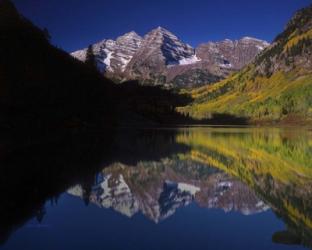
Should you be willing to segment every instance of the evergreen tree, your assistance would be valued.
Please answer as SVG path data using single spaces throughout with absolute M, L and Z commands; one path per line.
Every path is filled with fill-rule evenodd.
M 94 68 L 96 68 L 97 64 L 96 66 L 96 59 L 94 54 L 93 47 L 92 45 L 89 45 L 87 51 L 86 55 L 86 59 L 85 63 L 91 67 Z
M 44 217 L 46 213 L 45 208 L 41 207 L 37 212 L 36 214 L 36 218 L 38 222 L 38 223 L 42 224 L 40 223 L 42 222 Z
M 49 41 L 51 40 L 51 36 L 47 28 L 44 28 L 43 31 L 43 33 L 46 39 Z

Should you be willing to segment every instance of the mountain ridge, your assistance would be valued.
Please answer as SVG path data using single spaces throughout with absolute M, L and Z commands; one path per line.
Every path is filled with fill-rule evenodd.
M 159 85 L 167 85 L 177 87 L 189 87 L 198 86 L 215 82 L 226 77 L 232 73 L 238 70 L 254 59 L 257 54 L 269 45 L 268 42 L 255 38 L 249 37 L 245 37 L 239 40 L 231 40 L 227 39 L 219 42 L 210 42 L 202 44 L 195 48 L 185 43 L 170 31 L 160 26 L 152 30 L 141 38 L 134 30 L 119 37 L 115 40 L 103 40 L 93 45 L 98 64 L 99 70 L 110 78 L 120 81 L 131 80 L 139 80 L 142 84 Z M 85 61 L 86 49 L 81 49 L 70 54 L 79 60 Z M 118 40 L 131 34 L 133 39 L 126 39 L 122 50 L 116 53 Z M 120 59 L 126 56 L 127 60 Z
M 183 113 L 197 119 L 201 119 L 209 117 L 216 113 L 229 114 L 247 118 L 253 123 L 267 123 L 308 124 L 312 124 L 312 22 L 312 5 L 298 11 L 286 26 L 285 30 L 278 35 L 272 44 L 256 57 L 254 61 L 232 76 L 211 86 L 206 86 L 195 89 L 189 92 L 194 99 L 193 104 L 178 110 Z

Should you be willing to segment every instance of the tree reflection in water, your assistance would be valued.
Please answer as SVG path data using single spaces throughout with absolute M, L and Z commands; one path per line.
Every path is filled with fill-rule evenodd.
M 22 225 L 29 218 L 35 216 L 41 221 L 45 213 L 44 205 L 47 199 L 55 203 L 59 195 L 66 190 L 71 194 L 82 198 L 86 204 L 92 203 L 104 208 L 112 208 L 116 211 L 130 217 L 139 212 L 156 223 L 173 215 L 178 208 L 196 202 L 200 207 L 222 209 L 226 212 L 235 211 L 248 215 L 264 212 L 270 208 L 287 224 L 287 230 L 275 233 L 272 237 L 272 242 L 287 244 L 300 244 L 306 246 L 312 246 L 311 238 L 312 234 L 312 155 L 311 132 L 304 130 L 297 131 L 285 129 L 219 128 L 186 128 L 184 129 L 151 129 L 119 132 L 116 136 L 109 138 L 100 133 L 90 133 L 68 137 L 61 143 L 36 146 L 15 150 L 2 154 L 1 194 L 4 204 L 1 208 L 1 237 L 4 242 L 14 229 Z

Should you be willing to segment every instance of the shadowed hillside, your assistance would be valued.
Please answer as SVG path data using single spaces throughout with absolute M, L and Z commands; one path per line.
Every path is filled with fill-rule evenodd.
M 0 125 L 3 131 L 14 131 L 15 137 L 23 136 L 27 134 L 31 137 L 65 129 L 97 128 L 136 125 L 152 125 L 163 124 L 192 123 L 191 119 L 175 112 L 176 107 L 186 105 L 192 100 L 187 96 L 157 87 L 139 86 L 135 81 L 117 85 L 104 77 L 94 68 L 75 59 L 60 49 L 50 45 L 48 31 L 39 29 L 18 13 L 11 1 L 7 0 L 0 0 L 0 100 L 1 106 Z
M 81 126 L 85 123 L 107 125 L 112 123 L 108 113 L 110 108 L 111 98 L 109 94 L 112 90 L 112 83 L 103 77 L 93 69 L 74 59 L 63 51 L 50 45 L 47 30 L 42 31 L 20 15 L 9 0 L 0 0 L 0 70 L 1 84 L 0 88 L 1 116 L 1 125 L 10 128 L 24 128 L 33 130 L 69 126 Z

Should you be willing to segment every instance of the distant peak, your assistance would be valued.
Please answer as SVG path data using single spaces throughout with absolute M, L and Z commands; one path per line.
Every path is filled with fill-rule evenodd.
M 141 38 L 140 34 L 139 36 L 135 31 L 131 31 L 127 33 L 126 33 L 120 37 L 138 38 Z
M 235 42 L 233 40 L 226 38 L 228 39 L 226 39 L 220 42 L 226 43 L 230 43 L 233 44 Z
M 142 39 L 142 37 L 138 35 L 135 31 L 130 31 L 132 32 L 125 33 L 125 34 L 121 36 L 116 39 L 116 43 L 120 45 L 121 44 L 126 44 L 126 45 L 130 43 L 137 43 L 137 44 L 141 43 Z
M 246 36 L 241 39 L 242 40 L 259 40 L 257 39 L 252 37 Z
M 264 40 L 259 39 L 257 38 L 246 36 L 242 38 L 239 40 L 244 41 L 255 41 L 270 44 Z
M 165 33 L 174 34 L 171 32 L 167 29 L 160 26 L 158 26 L 158 27 L 152 30 L 151 32 L 154 32 Z
M 124 34 L 124 36 L 139 36 L 135 31 L 131 31 L 129 32 Z
M 250 37 L 246 36 L 248 37 L 244 37 L 241 39 L 239 40 L 243 42 L 248 42 L 248 41 L 260 44 L 260 47 L 258 47 L 262 50 L 267 47 L 270 46 L 270 43 L 264 40 L 259 39 L 251 37 Z
M 160 30 L 166 30 L 166 29 L 160 26 L 159 26 L 155 29 Z

